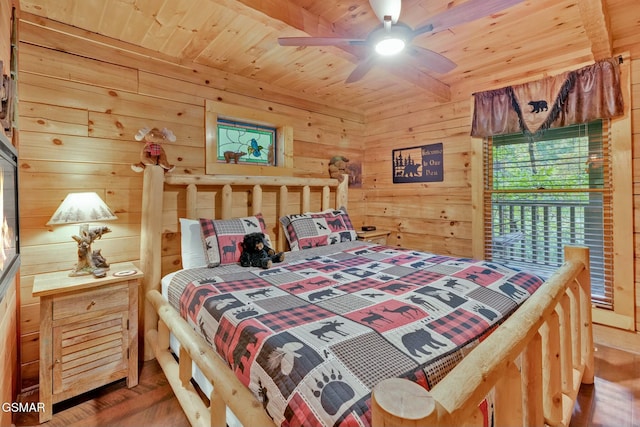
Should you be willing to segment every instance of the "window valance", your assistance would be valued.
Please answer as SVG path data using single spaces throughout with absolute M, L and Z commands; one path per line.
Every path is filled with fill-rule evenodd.
M 620 59 L 616 57 L 600 61 L 577 70 L 532 82 L 474 94 L 474 110 L 471 135 L 475 137 L 485 137 L 502 134 L 520 132 L 533 135 L 550 128 L 588 122 L 600 118 L 611 118 L 623 114 L 623 99 L 620 84 Z

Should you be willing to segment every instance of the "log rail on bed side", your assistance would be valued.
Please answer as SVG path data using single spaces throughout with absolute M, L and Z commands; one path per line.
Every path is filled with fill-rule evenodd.
M 593 383 L 593 339 L 591 323 L 589 257 L 587 248 L 566 247 L 564 265 L 508 319 L 466 357 L 429 392 L 406 380 L 393 379 L 383 381 L 374 388 L 372 426 L 449 425 L 478 424 L 478 403 L 495 386 L 495 424 L 499 426 L 536 426 L 549 425 L 567 426 L 580 383 Z M 226 426 L 225 406 L 229 407 L 245 426 L 274 426 L 258 401 L 211 348 L 179 315 L 160 294 L 161 210 L 164 181 L 187 186 L 188 213 L 195 212 L 196 186 L 227 180 L 223 185 L 257 185 L 253 192 L 254 213 L 258 212 L 261 201 L 261 183 L 252 181 L 258 177 L 207 177 L 163 175 L 161 168 L 146 168 L 145 173 L 141 240 L 141 263 L 146 278 L 145 289 L 148 305 L 145 309 L 145 358 L 148 352 L 157 358 L 191 424 L 195 426 Z M 192 384 L 192 361 L 196 363 L 215 388 L 207 405 Z M 287 186 L 298 185 L 293 178 L 268 177 L 270 186 L 281 186 L 281 211 L 286 205 Z M 178 363 L 169 348 L 169 332 L 182 344 Z M 230 215 L 231 193 L 229 188 L 222 191 L 224 215 Z M 337 206 L 346 205 L 346 184 L 343 192 L 337 191 Z M 302 197 L 303 212 L 309 196 L 307 188 Z M 302 185 L 315 185 L 316 180 L 305 180 Z M 323 205 L 328 204 L 329 196 L 323 196 Z
M 544 289 L 535 293 L 512 315 L 485 340 L 467 356 L 429 392 L 408 380 L 393 379 L 383 381 L 374 388 L 372 402 L 373 427 L 388 426 L 458 426 L 478 423 L 478 404 L 495 386 L 495 426 L 568 426 L 581 382 L 592 385 L 594 378 L 594 352 L 591 317 L 589 254 L 587 247 L 565 247 L 565 262 L 545 284 Z

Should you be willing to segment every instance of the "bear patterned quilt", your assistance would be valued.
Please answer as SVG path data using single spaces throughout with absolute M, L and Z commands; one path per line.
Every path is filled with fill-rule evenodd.
M 443 377 L 500 322 L 511 313 L 544 282 L 537 276 L 496 263 L 451 257 L 360 242 L 348 242 L 335 245 L 288 253 L 285 262 L 273 265 L 271 269 L 245 268 L 234 265 L 179 271 L 173 279 L 168 290 L 168 300 L 225 360 L 241 381 L 253 391 L 277 425 L 288 426 L 312 425 L 341 426 L 370 425 L 370 390 L 381 380 L 392 377 L 408 378 L 430 389 Z

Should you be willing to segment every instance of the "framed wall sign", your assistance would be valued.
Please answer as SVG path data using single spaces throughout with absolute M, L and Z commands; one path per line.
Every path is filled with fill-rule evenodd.
M 443 181 L 443 143 L 437 143 L 428 145 L 406 148 L 392 150 L 393 179 L 393 183 L 430 182 L 436 182 Z

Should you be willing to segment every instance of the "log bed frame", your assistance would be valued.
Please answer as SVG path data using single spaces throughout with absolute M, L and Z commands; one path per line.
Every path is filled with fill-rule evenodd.
M 592 384 L 594 375 L 594 353 L 591 314 L 588 248 L 566 246 L 564 263 L 544 285 L 430 391 L 403 379 L 385 379 L 374 388 L 372 398 L 372 426 L 442 426 L 481 425 L 478 403 L 494 389 L 495 426 L 568 426 L 580 384 Z M 196 219 L 198 187 L 221 187 L 221 219 L 231 218 L 233 186 L 252 187 L 252 214 L 262 211 L 262 189 L 266 186 L 279 191 L 276 218 L 264 218 L 268 224 L 278 224 L 277 217 L 287 214 L 289 187 L 301 192 L 301 212 L 331 208 L 332 192 L 336 207 L 347 206 L 347 179 L 340 183 L 334 179 L 316 179 L 276 176 L 252 177 L 224 175 L 201 176 L 165 174 L 160 167 L 147 167 L 144 172 L 141 230 L 141 267 L 145 274 L 143 282 L 146 301 L 144 312 L 145 359 L 157 358 L 191 424 L 195 426 L 226 426 L 226 407 L 230 408 L 245 427 L 275 425 L 249 389 L 242 385 L 222 359 L 174 310 L 160 293 L 164 184 L 186 187 L 186 217 Z M 192 383 L 192 360 L 215 387 L 207 401 Z M 311 187 L 321 187 L 320 209 L 309 206 Z M 169 348 L 170 332 L 181 344 L 178 362 Z M 284 237 L 281 229 L 276 245 L 283 249 Z

